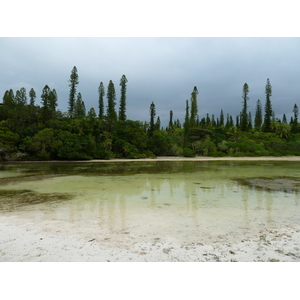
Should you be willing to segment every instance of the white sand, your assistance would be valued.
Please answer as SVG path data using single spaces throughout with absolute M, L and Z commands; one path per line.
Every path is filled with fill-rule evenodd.
M 235 161 L 291 161 L 300 161 L 300 156 L 282 156 L 278 157 L 273 156 L 253 157 L 218 157 L 198 156 L 194 157 L 172 156 L 160 156 L 156 158 L 127 159 L 112 159 L 106 160 L 102 159 L 98 159 L 79 161 L 73 161 L 76 162 L 82 162 L 87 163 L 94 162 L 92 163 L 123 162 L 137 162 L 141 161 L 141 162 L 164 161 Z M 46 163 L 44 162 L 60 163 L 73 162 L 71 161 L 57 161 L 51 160 L 53 161 L 27 161 L 29 162 L 24 161 L 21 163 Z
M 229 161 L 233 160 L 240 161 L 300 161 L 300 156 L 283 156 L 277 157 L 273 156 L 253 157 L 215 157 L 201 156 L 191 157 L 171 156 L 160 156 L 156 158 L 131 159 L 116 159 L 106 160 L 98 159 L 87 161 L 90 162 L 118 162 L 123 161 L 121 162 L 132 161 Z
M 138 262 L 199 262 L 213 262 L 217 261 L 226 262 L 235 261 L 239 262 L 270 261 L 293 262 L 300 261 L 300 225 L 296 224 L 292 227 L 276 228 L 261 228 L 259 233 L 241 240 L 226 234 L 219 238 L 211 239 L 209 243 L 190 243 L 182 244 L 172 237 L 166 238 L 160 238 L 158 232 L 157 239 L 146 241 L 135 240 L 134 236 L 124 235 L 124 240 L 113 240 L 107 241 L 107 235 L 98 232 L 93 236 L 93 230 L 89 228 L 86 235 L 79 234 L 77 229 L 67 222 L 63 223 L 53 219 L 46 224 L 42 222 L 37 224 L 31 221 L 27 216 L 28 212 L 20 210 L 20 212 L 0 214 L 0 262 L 64 262 L 68 261 L 77 262 L 81 261 L 86 262 L 127 262 L 131 261 Z M 289 160 L 300 161 L 300 157 L 224 158 L 168 158 L 158 158 L 158 160 L 259 160 Z
M 76 262 L 119 262 L 162 262 L 166 261 L 173 262 L 213 262 L 217 261 L 226 262 L 235 261 L 240 262 L 269 261 L 294 262 L 300 261 L 300 226 L 275 229 L 262 229 L 259 234 L 247 239 L 237 241 L 231 237 L 213 240 L 207 244 L 198 243 L 180 244 L 173 238 L 159 239 L 150 242 L 135 242 L 133 236 L 131 241 L 124 242 L 116 240 L 108 243 L 98 234 L 97 239 L 93 238 L 93 234 L 84 238 L 73 229 L 73 233 L 64 234 L 64 230 L 59 222 L 53 220 L 51 226 L 53 230 L 49 233 L 49 226 L 39 226 L 29 221 L 22 224 L 21 219 L 17 217 L 10 217 L 0 216 L 0 235 L 1 239 L 0 256 L 0 262 L 65 262 L 69 261 Z

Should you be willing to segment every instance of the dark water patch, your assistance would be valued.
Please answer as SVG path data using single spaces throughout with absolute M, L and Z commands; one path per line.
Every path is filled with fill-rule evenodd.
M 131 162 L 103 162 L 99 163 L 67 162 L 48 162 L 30 163 L 18 162 L 6 164 L 2 167 L 2 171 L 16 171 L 20 172 L 20 176 L 26 175 L 25 176 L 54 174 L 58 175 L 63 174 L 69 175 L 102 176 L 106 176 L 117 175 L 121 176 L 125 175 L 146 174 L 158 174 L 191 173 L 213 169 L 217 172 L 220 166 L 225 165 L 218 162 L 200 162 L 188 161 L 184 162 L 178 161 L 158 161 L 148 162 L 138 161 L 134 162 L 130 161 Z
M 15 211 L 16 209 L 20 209 L 29 206 L 40 204 L 42 203 L 53 204 L 53 203 L 65 201 L 73 199 L 73 195 L 66 193 L 38 193 L 28 189 L 18 190 L 0 189 L 0 211 Z
M 300 178 L 286 177 L 269 178 L 263 177 L 259 177 L 257 178 L 238 178 L 232 179 L 238 182 L 239 184 L 247 186 L 253 189 L 257 189 L 263 191 L 274 192 L 296 193 L 296 194 L 300 193 Z
M 15 183 L 27 181 L 31 181 L 42 180 L 51 178 L 59 176 L 65 176 L 65 174 L 49 174 L 47 175 L 32 175 L 30 176 L 22 175 L 15 177 L 11 177 L 1 178 L 0 181 L 0 186 L 3 185 L 13 183 Z

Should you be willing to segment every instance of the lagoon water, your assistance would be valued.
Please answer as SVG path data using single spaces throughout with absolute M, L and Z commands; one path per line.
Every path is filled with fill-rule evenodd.
M 181 243 L 206 243 L 215 240 L 241 240 L 258 233 L 261 228 L 272 227 L 276 228 L 300 224 L 300 193 L 300 162 L 224 161 L 195 162 L 191 161 L 175 162 L 153 161 L 155 162 L 81 163 L 5 163 L 0 166 L 0 216 L 18 216 L 19 220 L 29 221 L 49 232 L 62 232 L 67 236 L 74 233 L 85 238 L 92 236 L 119 247 L 128 247 L 130 241 L 143 242 L 162 240 L 171 240 Z

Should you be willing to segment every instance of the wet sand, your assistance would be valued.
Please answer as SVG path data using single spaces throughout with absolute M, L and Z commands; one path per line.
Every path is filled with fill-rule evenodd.
M 27 211 L 21 211 L 0 216 L 0 262 L 7 262 L 82 262 L 188 262 L 300 262 L 300 225 L 277 228 L 262 227 L 260 231 L 244 237 L 235 237 L 229 234 L 214 237 L 207 241 L 183 243 L 171 237 L 160 237 L 159 231 L 156 238 L 151 240 L 146 238 L 142 241 L 129 233 L 124 233 L 124 239 L 107 239 L 107 235 L 98 231 L 91 227 L 85 235 L 79 234 L 77 228 L 66 222 L 51 220 L 47 223 L 43 222 L 31 222 Z M 195 161 L 214 160 L 229 160 L 300 161 L 300 157 L 263 157 L 235 158 L 231 157 L 221 158 L 199 157 L 194 158 L 160 157 L 155 160 L 191 160 Z M 93 160 L 93 162 L 131 161 L 129 160 Z M 140 234 L 144 233 L 141 227 Z M 142 162 L 148 159 L 141 159 Z

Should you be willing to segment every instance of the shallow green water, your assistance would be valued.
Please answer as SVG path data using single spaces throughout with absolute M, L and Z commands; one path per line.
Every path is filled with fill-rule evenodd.
M 3 164 L 0 167 L 0 215 L 12 215 L 26 211 L 32 221 L 43 223 L 53 220 L 72 226 L 76 230 L 83 233 L 90 228 L 98 229 L 109 237 L 124 235 L 139 236 L 142 240 L 171 237 L 183 241 L 198 241 L 228 235 L 242 237 L 265 226 L 275 227 L 299 225 L 300 173 L 300 162 L 242 162 L 238 161 L 212 162 L 143 162 L 111 163 L 26 163 Z

